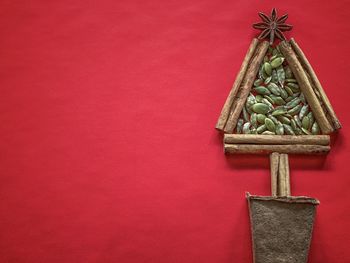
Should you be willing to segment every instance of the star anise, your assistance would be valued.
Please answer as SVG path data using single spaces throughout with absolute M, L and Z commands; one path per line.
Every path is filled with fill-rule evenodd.
M 253 28 L 257 29 L 262 30 L 262 31 L 258 37 L 259 39 L 263 39 L 269 37 L 271 46 L 273 44 L 275 37 L 275 36 L 280 39 L 282 40 L 286 40 L 285 35 L 284 37 L 283 31 L 289 31 L 291 30 L 293 26 L 289 24 L 284 24 L 288 17 L 288 13 L 278 18 L 277 16 L 277 12 L 275 8 L 273 8 L 270 17 L 265 14 L 261 12 L 258 13 L 263 22 L 255 23 L 253 24 Z

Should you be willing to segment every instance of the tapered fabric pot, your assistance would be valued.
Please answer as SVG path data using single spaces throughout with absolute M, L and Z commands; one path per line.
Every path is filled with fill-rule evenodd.
M 246 195 L 249 205 L 253 246 L 254 259 L 254 263 L 306 263 L 307 261 L 316 209 L 316 207 L 320 202 L 316 199 L 302 196 L 298 197 L 283 197 L 253 196 L 248 193 Z

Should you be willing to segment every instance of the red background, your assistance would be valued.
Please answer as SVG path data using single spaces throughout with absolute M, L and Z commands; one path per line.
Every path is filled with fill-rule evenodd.
M 245 191 L 268 196 L 270 183 L 268 157 L 242 156 L 224 157 L 221 138 L 214 128 L 218 116 L 252 38 L 258 33 L 250 25 L 258 20 L 257 11 L 269 12 L 275 5 L 280 15 L 288 11 L 294 29 L 290 34 L 297 40 L 317 72 L 343 126 L 334 141 L 331 153 L 326 157 L 291 157 L 292 194 L 317 197 L 322 202 L 318 210 L 309 262 L 350 262 L 349 213 L 349 149 L 350 97 L 349 86 L 350 6 L 348 1 L 228 1 L 138 0 L 104 1 L 25 1 L 3 0 L 0 4 L 0 153 L 0 262 L 189 262 L 252 262 L 251 242 Z

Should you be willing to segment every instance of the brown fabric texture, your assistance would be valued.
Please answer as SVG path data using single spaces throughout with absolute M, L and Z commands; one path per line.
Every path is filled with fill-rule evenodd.
M 250 215 L 253 244 L 254 262 L 257 263 L 306 263 L 311 239 L 314 219 L 316 211 L 316 205 L 320 204 L 317 199 L 306 197 L 275 197 L 253 196 L 247 193 Z

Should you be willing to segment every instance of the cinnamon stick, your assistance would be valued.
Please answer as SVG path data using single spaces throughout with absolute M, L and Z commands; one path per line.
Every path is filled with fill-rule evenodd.
M 289 165 L 288 154 L 280 154 L 279 159 L 279 169 L 278 173 L 279 191 L 279 195 L 282 196 L 290 196 L 291 193 L 290 188 L 290 184 Z
M 270 154 L 270 162 L 271 180 L 271 195 L 273 196 L 277 196 L 277 184 L 278 180 L 279 164 L 279 158 L 280 154 L 276 152 L 274 152 Z
M 269 154 L 273 152 L 296 154 L 327 154 L 330 150 L 330 146 L 316 145 L 303 145 L 299 144 L 287 145 L 275 145 L 253 144 L 224 144 L 224 152 L 230 154 Z
M 291 45 L 293 49 L 297 55 L 300 61 L 310 77 L 311 80 L 313 85 L 313 88 L 317 90 L 320 96 L 320 98 L 319 98 L 322 102 L 329 116 L 330 121 L 334 128 L 335 129 L 340 129 L 341 125 L 338 119 L 328 98 L 323 88 L 312 67 L 305 55 L 299 46 L 293 38 L 290 41 Z
M 237 121 L 247 98 L 251 89 L 256 76 L 258 72 L 260 66 L 267 51 L 269 44 L 267 41 L 264 41 L 259 43 L 255 51 L 255 53 L 251 60 L 249 64 L 245 75 L 241 85 L 235 95 L 229 116 L 225 125 L 224 132 L 228 133 L 232 133 L 237 123 Z
M 219 117 L 216 125 L 216 129 L 221 130 L 223 131 L 226 123 L 229 116 L 230 110 L 232 106 L 235 96 L 241 84 L 248 67 L 249 62 L 251 59 L 254 53 L 259 42 L 258 39 L 254 38 L 251 43 L 247 52 L 235 81 L 229 94 L 222 109 L 221 113 Z
M 293 144 L 314 145 L 330 145 L 330 135 L 270 135 L 248 134 L 224 134 L 224 143 L 231 144 L 289 144 Z
M 287 61 L 291 69 L 299 84 L 300 88 L 309 104 L 312 111 L 313 111 L 315 118 L 319 124 L 320 128 L 324 134 L 328 134 L 334 131 L 334 130 L 326 116 L 318 99 L 305 72 L 302 66 L 295 53 L 287 41 L 282 41 L 279 45 L 280 49 Z

